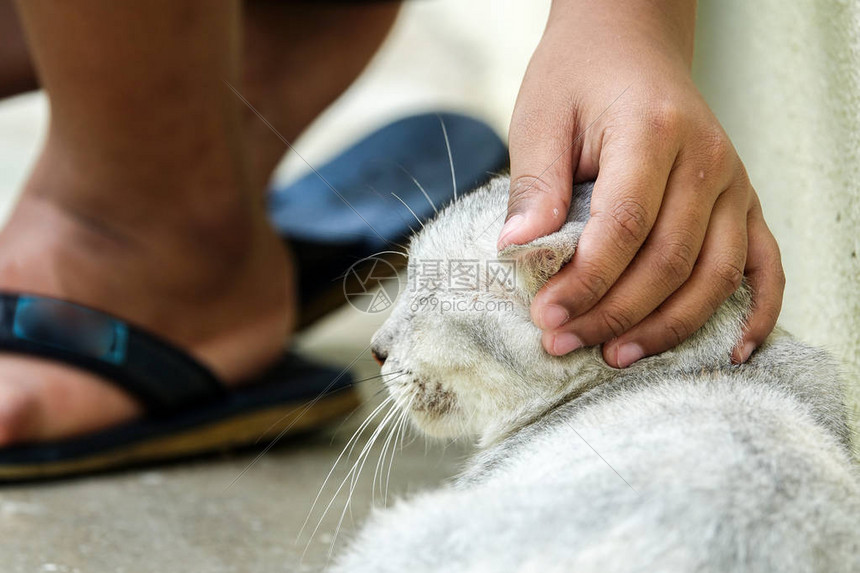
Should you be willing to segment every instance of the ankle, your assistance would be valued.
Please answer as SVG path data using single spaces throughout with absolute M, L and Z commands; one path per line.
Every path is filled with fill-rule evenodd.
M 273 252 L 282 248 L 279 240 L 263 218 L 227 217 L 220 220 L 195 218 L 191 213 L 184 222 L 175 211 L 165 220 L 154 219 L 149 225 L 129 224 L 101 213 L 90 213 L 48 196 L 28 192 L 23 194 L 0 236 L 4 252 L 19 252 L 22 262 L 27 256 L 38 260 L 38 252 L 64 253 L 65 262 L 56 261 L 70 271 L 74 260 L 78 261 L 74 275 L 122 274 L 124 282 L 140 281 L 157 290 L 152 293 L 167 296 L 188 294 L 202 300 L 217 296 L 246 274 L 249 267 L 259 265 L 261 257 L 273 258 Z
M 203 241 L 195 245 L 174 242 L 174 237 L 159 232 L 152 236 L 137 236 L 125 230 L 119 236 L 38 196 L 24 195 L 0 235 L 0 288 L 58 297 L 101 309 L 163 336 L 197 356 L 227 380 L 242 380 L 277 357 L 294 324 L 295 312 L 292 269 L 280 239 L 268 228 L 253 232 L 246 255 L 230 264 L 222 252 Z
M 121 178 L 107 172 L 95 173 L 87 170 L 49 143 L 40 157 L 25 188 L 16 211 L 39 226 L 39 221 L 25 215 L 29 211 L 40 213 L 46 212 L 68 223 L 67 228 L 81 236 L 73 237 L 77 244 L 96 244 L 101 248 L 135 250 L 158 258 L 194 260 L 199 272 L 235 270 L 258 245 L 263 235 L 270 233 L 262 201 L 248 193 L 238 176 L 213 167 L 211 181 L 206 181 L 206 177 L 173 177 L 167 172 L 162 178 L 128 176 Z

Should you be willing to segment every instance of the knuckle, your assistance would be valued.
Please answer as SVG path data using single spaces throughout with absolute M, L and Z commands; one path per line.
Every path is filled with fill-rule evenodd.
M 609 209 L 606 214 L 610 221 L 615 232 L 622 244 L 638 246 L 645 240 L 649 230 L 649 215 L 644 205 L 639 201 L 633 198 L 627 198 L 618 202 Z
M 746 328 L 746 333 L 751 339 L 756 340 L 759 344 L 763 342 L 772 331 L 778 321 L 780 310 L 779 304 L 770 304 L 761 306 L 754 303 L 751 314 L 747 318 Z
M 730 293 L 735 291 L 741 286 L 744 276 L 744 272 L 742 267 L 736 263 L 728 260 L 723 260 L 716 263 L 713 268 L 713 275 L 719 282 L 721 292 Z
M 552 196 L 552 186 L 544 179 L 538 176 L 531 176 L 525 175 L 518 177 L 511 182 L 508 203 L 508 212 L 513 213 L 524 212 L 528 206 L 536 201 Z
M 679 132 L 682 121 L 682 112 L 679 106 L 670 101 L 663 101 L 649 108 L 646 117 L 648 127 L 652 135 L 662 138 L 675 136 Z
M 599 322 L 602 326 L 605 332 L 609 332 L 614 337 L 618 337 L 629 330 L 633 325 L 633 321 L 632 316 L 628 312 L 615 308 L 604 312 L 599 315 Z
M 783 268 L 781 264 L 777 264 L 775 271 L 775 278 L 778 286 L 780 290 L 783 290 L 786 285 L 786 276 Z
M 597 268 L 587 263 L 582 266 L 577 273 L 573 274 L 572 280 L 574 281 L 573 287 L 579 299 L 575 301 L 575 306 L 580 308 L 593 306 L 605 293 L 608 289 L 607 282 Z
M 739 161 L 735 161 L 736 156 L 733 146 L 724 131 L 718 126 L 711 126 L 702 129 L 698 134 L 699 144 L 698 161 L 704 182 L 723 180 L 729 175 L 743 175 L 743 171 L 734 174 L 733 163 L 738 163 L 742 167 Z
M 772 250 L 774 263 L 782 272 L 782 254 L 779 245 L 771 233 L 770 237 L 770 241 L 772 246 Z
M 753 305 L 753 309 L 754 313 L 761 315 L 772 325 L 776 323 L 781 310 L 782 299 L 782 295 L 784 288 L 784 277 L 776 276 L 778 282 L 766 289 L 752 287 Z
M 786 278 L 779 247 L 775 240 L 772 240 L 772 247 L 773 245 L 771 267 L 773 270 L 775 281 L 780 288 L 784 287 L 786 283 Z
M 698 254 L 694 250 L 692 241 L 678 237 L 672 239 L 658 249 L 656 254 L 657 258 L 656 264 L 657 272 L 672 286 L 679 286 L 690 277 Z
M 673 348 L 677 346 L 687 339 L 693 331 L 693 326 L 689 320 L 680 316 L 672 314 L 668 315 L 663 316 L 664 326 L 664 338 L 669 348 Z
M 770 302 L 764 311 L 766 330 L 765 336 L 770 332 L 777 322 L 781 311 L 781 305 L 779 299 Z
M 744 189 L 748 197 L 756 192 L 754 190 L 746 168 L 742 161 L 734 154 L 736 153 L 732 147 L 731 154 L 734 156 L 735 170 L 734 176 L 740 187 Z
M 704 129 L 700 136 L 704 151 L 713 163 L 722 165 L 726 163 L 733 153 L 733 148 L 731 143 L 724 131 L 715 125 Z

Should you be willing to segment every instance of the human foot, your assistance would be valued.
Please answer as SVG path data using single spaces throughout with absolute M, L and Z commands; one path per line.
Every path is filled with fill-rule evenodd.
M 246 379 L 280 354 L 294 317 L 293 280 L 280 240 L 267 228 L 260 195 L 285 148 L 277 133 L 292 139 L 358 74 L 384 38 L 396 15 L 397 6 L 342 8 L 336 22 L 322 9 L 262 4 L 257 9 L 229 1 L 212 6 L 198 2 L 119 5 L 95 0 L 71 8 L 33 0 L 16 4 L 29 49 L 26 71 L 46 89 L 52 109 L 46 146 L 13 217 L 0 235 L 0 287 L 63 298 L 103 310 L 160 334 L 210 366 L 229 384 Z M 99 379 L 59 365 L 4 354 L 0 358 L 0 444 L 61 438 L 108 427 L 142 413 L 129 397 Z M 266 123 L 245 107 L 224 83 L 235 85 L 267 117 Z
M 207 229 L 196 229 L 192 243 L 186 240 L 194 224 L 190 221 L 181 238 L 168 227 L 145 234 L 82 217 L 31 191 L 26 192 L 0 236 L 0 289 L 34 293 L 66 299 L 105 311 L 159 334 L 184 349 L 215 371 L 228 384 L 239 384 L 272 363 L 281 354 L 294 320 L 291 267 L 280 240 L 269 230 L 262 216 L 251 224 L 246 241 L 227 240 L 231 245 L 226 249 L 224 234 L 242 234 L 240 229 L 208 225 Z M 120 389 L 94 375 L 59 364 L 28 357 L 0 353 L 0 447 L 23 442 L 55 440 L 107 428 L 142 415 L 141 406 Z

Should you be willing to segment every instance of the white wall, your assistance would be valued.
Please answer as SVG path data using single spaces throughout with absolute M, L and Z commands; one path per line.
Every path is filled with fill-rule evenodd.
M 841 359 L 852 388 L 855 410 L 860 403 L 860 3 L 855 1 L 823 0 L 784 2 L 777 0 L 707 0 L 700 3 L 696 71 L 697 81 L 743 157 L 762 202 L 765 215 L 781 246 L 787 279 L 782 325 L 810 343 L 826 346 Z

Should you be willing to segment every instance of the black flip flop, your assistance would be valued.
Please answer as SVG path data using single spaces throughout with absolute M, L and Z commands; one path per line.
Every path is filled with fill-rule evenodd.
M 0 295 L 0 351 L 18 353 L 58 361 L 101 376 L 138 399 L 146 408 L 145 418 L 95 433 L 55 442 L 19 445 L 0 450 L 0 480 L 27 480 L 83 473 L 185 457 L 201 453 L 235 448 L 286 433 L 308 430 L 347 413 L 358 405 L 357 394 L 351 390 L 352 379 L 348 372 L 314 364 L 289 352 L 264 373 L 241 387 L 228 389 L 208 368 L 165 340 L 103 312 L 59 299 L 4 291 Z

